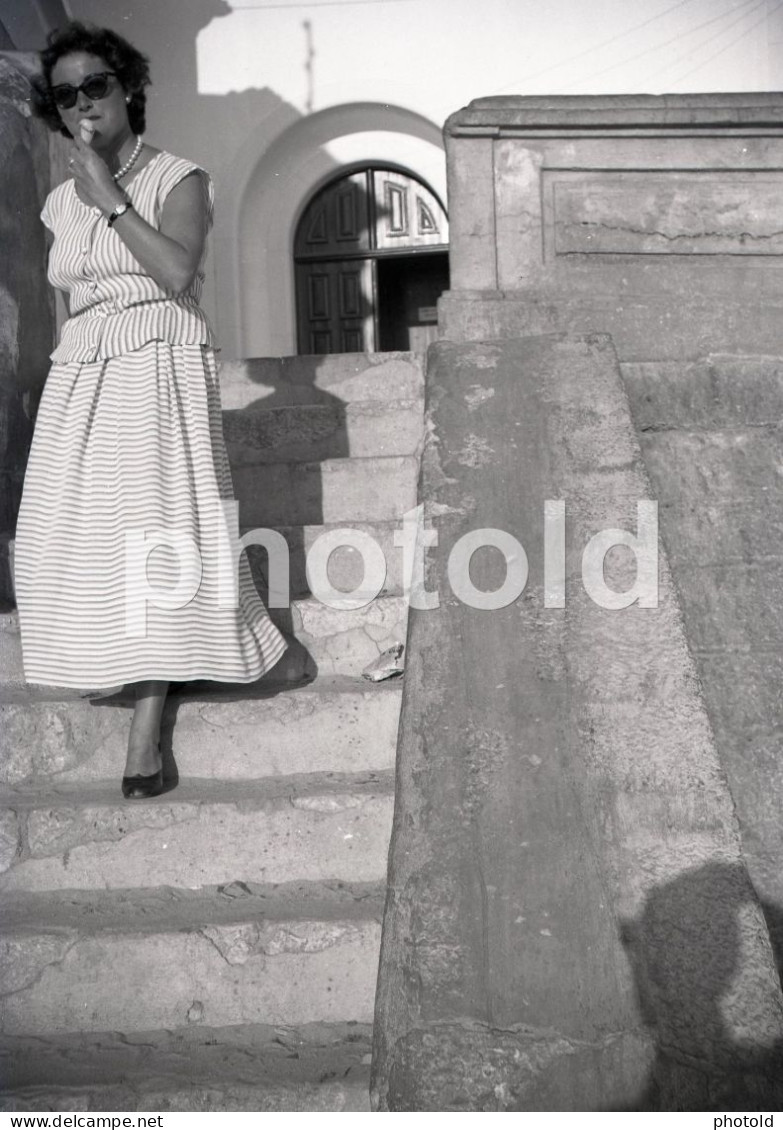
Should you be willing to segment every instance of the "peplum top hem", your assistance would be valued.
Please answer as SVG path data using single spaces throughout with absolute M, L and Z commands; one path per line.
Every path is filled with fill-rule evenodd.
M 101 302 L 71 317 L 63 324 L 59 343 L 49 358 L 56 363 L 85 363 L 109 359 L 138 349 L 154 339 L 182 345 L 202 344 L 217 351 L 216 339 L 206 315 L 195 300 L 182 296 L 176 299 L 165 299 L 128 303 L 111 300 Z

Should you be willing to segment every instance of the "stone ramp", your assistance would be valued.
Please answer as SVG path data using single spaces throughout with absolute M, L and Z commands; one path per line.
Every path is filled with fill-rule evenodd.
M 0 960 L 4 1110 L 367 1110 L 370 1041 L 394 786 L 393 775 L 401 686 L 362 681 L 360 671 L 386 647 L 405 639 L 406 617 L 400 562 L 390 556 L 397 519 L 414 504 L 423 389 L 421 360 L 411 355 L 256 360 L 223 367 L 227 428 L 243 528 L 275 522 L 290 544 L 293 605 L 272 615 L 307 648 L 314 681 L 298 687 L 268 678 L 249 688 L 202 683 L 172 689 L 161 735 L 167 764 L 181 775 L 180 786 L 147 803 L 124 803 L 119 789 L 131 704 L 120 690 L 97 697 L 24 683 L 15 613 L 5 613 L 0 624 L 0 900 L 3 906 Z M 304 567 L 307 549 L 335 524 L 356 526 L 380 542 L 391 564 L 379 598 L 355 612 L 328 608 L 311 595 Z M 361 562 L 348 550 L 336 553 L 328 575 L 337 588 L 361 585 Z M 264 552 L 251 551 L 254 575 L 263 589 L 267 574 Z
M 610 338 L 554 335 L 515 341 L 440 343 L 430 350 L 422 490 L 440 540 L 429 556 L 428 588 L 441 591 L 438 610 L 412 611 L 398 759 L 398 781 L 375 1027 L 374 1105 L 381 1110 L 670 1110 L 779 1109 L 783 1000 L 766 925 L 743 858 L 736 813 L 688 644 L 688 633 L 666 555 L 660 551 L 658 605 L 612 609 L 596 603 L 583 587 L 582 553 L 590 538 L 608 527 L 637 532 L 637 501 L 654 499 Z M 447 558 L 457 539 L 476 529 L 505 531 L 522 543 L 531 569 L 523 595 L 490 612 L 450 594 Z M 544 575 L 544 506 L 547 500 L 565 500 L 565 606 L 546 602 L 559 587 Z M 618 592 L 633 586 L 636 570 L 626 551 L 610 551 L 602 565 L 605 584 Z M 494 591 L 506 578 L 497 552 L 471 564 L 473 584 Z

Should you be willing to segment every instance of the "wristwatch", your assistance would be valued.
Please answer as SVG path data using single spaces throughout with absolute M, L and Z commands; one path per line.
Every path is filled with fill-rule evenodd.
M 117 206 L 108 217 L 107 223 L 110 228 L 113 225 L 115 221 L 133 207 L 132 203 L 129 201 L 124 201 Z

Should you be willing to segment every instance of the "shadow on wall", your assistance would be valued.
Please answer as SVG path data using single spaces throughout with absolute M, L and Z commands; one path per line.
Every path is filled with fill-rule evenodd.
M 764 924 L 744 866 L 713 863 L 687 873 L 652 891 L 639 917 L 622 923 L 621 934 L 632 967 L 642 1018 L 656 1036 L 656 1058 L 645 1090 L 630 1109 L 638 1111 L 775 1111 L 783 1108 L 783 1048 L 778 1001 L 765 999 L 764 986 L 769 984 L 768 971 L 753 968 L 742 939 L 763 932 Z M 762 1032 L 769 1031 L 768 1043 L 744 1041 L 741 1032 Z M 764 907 L 767 923 L 783 923 L 781 909 Z

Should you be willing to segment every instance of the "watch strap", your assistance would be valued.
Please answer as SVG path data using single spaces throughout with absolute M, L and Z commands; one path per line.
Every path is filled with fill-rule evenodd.
M 132 210 L 133 206 L 130 201 L 125 201 L 117 206 L 108 217 L 107 223 L 110 228 L 117 219 L 129 210 Z

